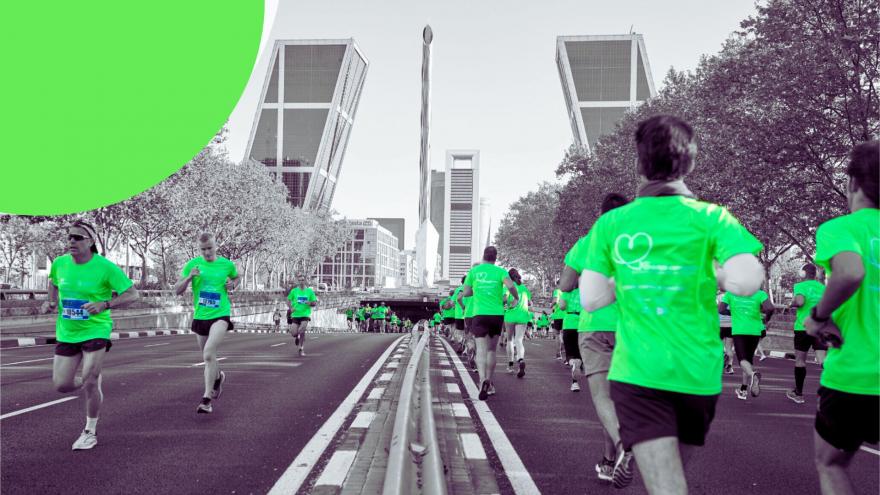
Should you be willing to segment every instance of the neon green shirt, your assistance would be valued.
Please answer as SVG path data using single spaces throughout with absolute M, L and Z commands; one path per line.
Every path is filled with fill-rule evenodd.
M 371 318 L 379 320 L 385 319 L 386 313 L 389 308 L 383 305 L 375 307 L 371 314 Z
M 361 307 L 356 311 L 356 316 L 358 320 L 363 321 L 366 319 L 365 316 L 365 308 Z
M 287 297 L 291 304 L 291 318 L 299 318 L 310 317 L 312 312 L 312 307 L 308 303 L 317 300 L 315 293 L 311 287 L 300 288 L 299 286 L 295 286 L 289 293 Z
M 182 271 L 182 277 L 188 277 L 193 268 L 198 267 L 200 274 L 192 279 L 193 304 L 195 309 L 194 320 L 208 320 L 231 315 L 231 307 L 226 286 L 227 280 L 237 278 L 238 274 L 235 264 L 226 258 L 218 256 L 214 261 L 208 261 L 202 257 L 194 258 L 187 262 Z
M 565 315 L 565 311 L 561 310 L 558 305 L 554 301 L 553 307 L 553 311 L 551 314 L 551 319 L 555 320 L 559 319 L 563 319 Z M 555 289 L 552 294 L 551 298 L 555 301 L 557 297 L 561 298 L 562 294 L 561 290 Z
M 440 313 L 436 311 L 432 318 L 432 321 L 435 323 L 441 323 L 442 321 L 442 317 Z
M 563 330 L 578 330 L 581 313 L 580 291 L 578 287 L 573 290 L 565 293 L 563 293 L 563 298 L 566 302 L 565 315 L 563 319 Z
M 349 308 L 345 310 L 346 317 L 348 318 L 352 318 L 354 314 L 354 311 L 350 308 Z
M 760 290 L 751 296 L 738 296 L 725 291 L 721 301 L 729 305 L 731 316 L 731 335 L 760 335 L 765 328 L 761 307 L 763 302 L 768 299 L 767 293 L 762 290 Z
M 390 319 L 393 325 L 394 324 L 398 324 L 400 320 L 396 314 L 392 314 Z
M 532 320 L 531 314 L 528 309 L 529 303 L 531 296 L 530 292 L 524 284 L 517 284 L 516 288 L 519 296 L 517 305 L 504 312 L 504 321 L 510 323 L 525 324 Z M 508 297 L 513 297 L 509 293 L 508 291 Z
M 816 236 L 816 263 L 823 267 L 827 272 L 831 272 L 831 258 L 842 252 L 853 252 L 859 254 L 864 261 L 865 275 L 858 290 L 832 314 L 833 321 L 841 330 L 843 341 L 841 348 L 829 348 L 820 381 L 821 385 L 832 389 L 855 394 L 880 395 L 880 209 L 866 208 L 825 222 L 818 228 Z
M 805 331 L 804 322 L 814 306 L 819 302 L 825 290 L 825 285 L 816 280 L 805 280 L 794 285 L 793 290 L 794 297 L 800 295 L 804 297 L 804 304 L 796 309 L 796 319 L 794 323 L 794 331 Z
M 577 327 L 579 332 L 598 331 L 616 331 L 619 315 L 619 310 L 615 301 L 613 303 L 594 312 L 581 311 L 580 319 Z M 564 263 L 579 275 L 580 275 L 584 268 L 583 264 L 590 241 L 588 234 L 580 238 L 568 252 L 564 259 Z
M 88 262 L 78 265 L 69 253 L 54 259 L 50 268 L 49 278 L 58 289 L 58 317 L 56 321 L 56 338 L 59 342 L 76 343 L 96 338 L 109 339 L 112 327 L 111 309 L 93 315 L 82 309 L 82 305 L 90 302 L 109 301 L 114 290 L 118 295 L 132 287 L 132 282 L 117 265 L 98 254 L 94 254 Z
M 447 309 L 441 309 L 442 315 L 445 318 L 455 318 L 455 308 L 457 303 Z M 451 296 L 445 298 L 441 300 L 441 308 L 452 300 Z
M 503 299 L 504 279 L 508 276 L 507 271 L 496 265 L 489 263 L 482 263 L 470 269 L 465 280 L 465 285 L 472 287 L 474 293 L 472 301 L 474 315 L 496 315 L 500 316 L 504 314 Z
M 458 302 L 458 297 L 461 291 L 463 290 L 464 286 L 460 284 L 455 290 L 451 298 L 454 303 L 454 319 L 464 319 L 464 311 L 462 307 Z
M 538 319 L 536 325 L 539 328 L 544 328 L 549 327 L 550 324 L 548 319 L 546 315 L 545 314 L 541 314 Z
M 734 255 L 759 252 L 762 246 L 725 208 L 683 196 L 642 197 L 602 215 L 591 229 L 589 247 L 582 263 L 584 268 L 616 279 L 616 298 L 620 312 L 614 353 L 608 379 L 661 390 L 701 395 L 715 395 L 721 393 L 722 343 L 718 337 L 719 319 L 715 300 L 717 284 L 713 260 L 723 263 Z

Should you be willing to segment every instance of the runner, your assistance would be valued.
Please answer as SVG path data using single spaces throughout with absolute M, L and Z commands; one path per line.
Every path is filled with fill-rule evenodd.
M 546 338 L 547 336 L 548 329 L 550 325 L 550 321 L 546 313 L 542 311 L 539 316 L 537 322 L 536 326 L 538 331 L 541 336 Z
M 523 284 L 519 272 L 514 268 L 508 271 L 508 276 L 515 284 L 516 292 L 519 296 L 518 301 L 515 306 L 511 306 L 504 312 L 504 328 L 507 335 L 508 367 L 508 373 L 516 372 L 519 379 L 525 375 L 526 364 L 524 360 L 525 347 L 524 338 L 526 327 L 531 318 L 529 311 L 531 300 L 531 295 L 527 287 Z M 509 299 L 511 295 L 508 290 L 504 299 Z M 515 360 L 517 369 L 513 368 Z
M 374 332 L 375 330 L 373 325 L 372 314 L 375 304 L 372 306 L 367 302 L 365 309 L 365 324 L 367 328 L 366 332 Z
M 354 321 L 354 315 L 355 311 L 352 307 L 348 307 L 345 311 L 347 328 L 348 330 L 352 330 L 353 329 Z
M 615 334 L 619 318 L 619 309 L 617 303 L 613 303 L 594 312 L 582 311 L 578 324 L 578 345 L 584 365 L 584 371 L 591 394 L 592 402 L 603 428 L 604 451 L 602 461 L 594 466 L 599 479 L 612 482 L 615 488 L 624 488 L 631 483 L 633 474 L 632 467 L 633 452 L 623 449 L 620 439 L 618 421 L 610 395 L 608 376 L 615 344 Z M 560 285 L 561 290 L 571 290 L 577 283 L 577 279 L 583 269 L 582 263 L 590 243 L 590 232 L 576 242 L 566 255 Z M 622 195 L 615 193 L 608 193 L 603 200 L 600 209 L 600 215 L 627 204 L 628 200 Z
M 464 312 L 459 300 L 459 295 L 463 289 L 463 285 L 465 278 L 464 275 L 461 280 L 461 284 L 455 289 L 447 301 L 447 305 L 452 305 L 454 322 L 453 320 L 452 345 L 453 349 L 460 354 L 464 348 Z
M 498 250 L 493 246 L 488 246 L 484 249 L 482 263 L 468 271 L 465 282 L 465 287 L 462 292 L 463 296 L 472 296 L 471 304 L 474 306 L 471 330 L 476 341 L 476 360 L 480 384 L 479 400 L 486 400 L 488 395 L 494 395 L 495 391 L 492 382 L 496 360 L 497 342 L 502 330 L 504 312 L 503 289 L 506 285 L 513 298 L 513 305 L 518 304 L 518 290 L 504 269 L 495 265 Z
M 376 332 L 382 333 L 386 333 L 386 313 L 389 309 L 383 301 L 379 305 L 373 308 L 371 315 Z
M 366 332 L 366 308 L 361 304 L 356 311 L 356 315 L 358 328 L 360 332 Z
M 569 365 L 571 376 L 571 381 L 570 390 L 573 392 L 580 392 L 580 387 L 578 380 L 578 376 L 584 371 L 582 359 L 578 343 L 578 329 L 581 310 L 580 291 L 577 286 L 572 290 L 567 292 L 563 292 L 560 302 L 561 309 L 565 311 L 566 315 L 563 320 L 562 335 L 565 357 L 565 362 Z
M 863 442 L 877 444 L 880 412 L 880 305 L 878 298 L 880 275 L 880 212 L 878 206 L 880 142 L 875 140 L 855 146 L 846 170 L 848 177 L 847 196 L 850 213 L 823 223 L 817 230 L 815 262 L 829 274 L 826 290 L 804 323 L 807 334 L 818 338 L 830 347 L 820 380 L 819 405 L 815 423 L 815 458 L 822 494 L 852 494 L 854 490 L 847 470 L 851 461 Z
M 398 333 L 399 331 L 399 323 L 400 321 L 396 313 L 392 312 L 390 318 L 390 323 L 391 327 L 390 331 L 393 333 Z
M 750 394 L 756 398 L 760 393 L 760 385 L 761 373 L 754 370 L 753 362 L 757 346 L 765 327 L 764 321 L 768 320 L 774 311 L 774 307 L 766 292 L 760 290 L 750 296 L 739 296 L 726 292 L 722 298 L 722 304 L 728 306 L 731 317 L 731 332 L 737 359 L 742 371 L 742 385 L 736 392 L 737 399 L 746 400 Z M 722 306 L 722 311 L 729 310 Z
M 554 337 L 557 341 L 557 351 L 556 356 L 557 360 L 564 362 L 564 351 L 562 339 L 562 330 L 563 320 L 565 316 L 565 312 L 561 309 L 559 304 L 562 297 L 562 291 L 558 289 L 559 281 L 557 278 L 556 283 L 556 288 L 552 294 L 552 298 L 551 329 Z
M 453 300 L 453 296 L 455 293 L 455 289 L 449 289 L 449 295 L 441 300 L 440 305 L 440 309 L 445 335 L 450 339 L 455 320 L 455 304 Z
M 729 309 L 726 304 L 721 301 L 724 293 L 719 291 L 717 295 L 717 300 L 719 316 L 720 332 L 720 337 L 723 343 L 724 361 L 724 374 L 734 374 L 734 363 L 736 360 L 736 355 L 734 350 L 733 341 L 731 330 L 731 319 Z
M 472 296 L 465 297 L 463 288 L 458 297 L 458 303 L 462 306 L 463 310 L 465 333 L 465 349 L 463 355 L 464 360 L 467 368 L 472 371 L 477 371 L 476 357 L 476 345 L 473 332 L 471 325 L 473 320 L 474 312 L 474 306 L 471 304 Z M 480 265 L 480 263 L 474 263 L 472 269 Z M 464 279 L 461 284 L 464 285 Z
M 294 338 L 295 346 L 298 346 L 298 352 L 299 356 L 305 356 L 304 349 L 306 330 L 309 324 L 312 308 L 317 307 L 317 299 L 313 289 L 307 286 L 307 276 L 303 273 L 296 275 L 296 281 L 297 285 L 292 288 L 287 297 L 289 307 L 288 320 L 288 331 Z
M 197 408 L 196 413 L 209 413 L 213 411 L 212 400 L 220 397 L 226 376 L 219 368 L 217 357 L 218 349 L 227 331 L 235 327 L 230 319 L 231 307 L 228 293 L 236 288 L 240 281 L 235 264 L 227 258 L 217 255 L 216 243 L 213 234 L 203 233 L 198 239 L 202 256 L 189 260 L 182 269 L 181 279 L 176 283 L 174 290 L 177 295 L 183 294 L 191 282 L 192 286 L 194 313 L 191 329 L 195 333 L 204 363 L 204 394 Z
M 41 305 L 41 314 L 58 311 L 52 378 L 54 387 L 59 393 L 85 392 L 86 426 L 72 446 L 73 451 L 91 449 L 97 445 L 96 428 L 103 397 L 101 372 L 106 354 L 111 348 L 112 315 L 110 309 L 117 308 L 138 300 L 139 296 L 131 281 L 119 267 L 99 254 L 96 244 L 97 235 L 93 226 L 78 220 L 67 229 L 68 253 L 53 260 L 50 267 L 47 300 Z M 81 379 L 76 376 L 81 363 L 82 367 Z
M 797 309 L 793 330 L 794 334 L 795 364 L 794 370 L 795 382 L 795 389 L 786 392 L 786 397 L 796 403 L 801 404 L 805 402 L 803 395 L 803 387 L 807 373 L 806 364 L 806 357 L 811 347 L 814 349 L 817 362 L 821 366 L 824 361 L 827 348 L 818 340 L 805 333 L 804 322 L 812 309 L 820 300 L 825 290 L 825 286 L 817 279 L 817 269 L 815 265 L 808 263 L 802 267 L 803 276 L 804 280 L 795 284 L 793 288 L 794 299 L 790 306 Z
M 274 326 L 274 330 L 276 333 L 280 331 L 280 324 L 281 316 L 280 309 L 276 308 L 272 315 Z
M 617 300 L 620 313 L 612 362 L 608 376 L 624 450 L 632 449 L 648 493 L 687 494 L 684 466 L 695 446 L 703 446 L 721 389 L 722 345 L 718 337 L 719 322 L 715 302 L 717 284 L 743 297 L 757 292 L 763 280 L 764 269 L 755 256 L 763 246 L 722 207 L 694 199 L 681 179 L 693 169 L 697 146 L 691 126 L 676 117 L 658 115 L 639 123 L 635 134 L 641 185 L 637 200 L 600 216 L 590 231 L 590 244 L 581 262 L 584 269 L 579 280 L 584 308 L 591 313 Z M 723 264 L 716 276 L 713 259 Z

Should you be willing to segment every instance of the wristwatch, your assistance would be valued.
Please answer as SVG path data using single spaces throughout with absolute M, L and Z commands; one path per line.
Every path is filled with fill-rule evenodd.
M 819 323 L 824 323 L 830 320 L 831 316 L 826 317 L 822 318 L 817 315 L 817 307 L 819 306 L 815 306 L 811 309 L 810 313 L 810 317 L 815 321 Z

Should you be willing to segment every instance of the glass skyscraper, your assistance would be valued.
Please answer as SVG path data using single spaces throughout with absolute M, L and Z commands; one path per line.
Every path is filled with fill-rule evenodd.
M 329 210 L 332 201 L 368 67 L 368 62 L 352 38 L 346 40 L 279 40 L 275 42 L 245 156 L 265 166 L 268 172 L 283 182 L 288 190 L 288 200 L 292 205 L 312 210 Z
M 575 143 L 591 150 L 601 136 L 612 131 L 625 112 L 656 94 L 642 34 L 579 36 L 558 36 L 557 41 L 557 54 L 556 59 Z

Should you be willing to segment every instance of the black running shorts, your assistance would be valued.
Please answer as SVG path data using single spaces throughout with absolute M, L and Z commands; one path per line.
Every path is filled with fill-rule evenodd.
M 310 317 L 288 317 L 288 324 L 296 324 L 298 325 L 302 323 L 302 322 L 306 322 L 310 321 Z
M 836 448 L 849 452 L 857 451 L 863 442 L 876 444 L 880 435 L 878 419 L 880 415 L 880 396 L 872 395 L 852 394 L 821 386 L 818 391 L 819 405 L 815 421 L 815 430 L 824 440 Z
M 475 338 L 490 337 L 496 337 L 501 334 L 503 326 L 503 315 L 478 315 L 473 317 L 470 327 Z
M 610 394 L 613 401 L 619 422 L 619 430 L 624 449 L 629 450 L 635 444 L 663 437 L 676 437 L 681 443 L 698 446 L 703 446 L 713 418 L 719 395 L 695 395 L 661 390 L 610 380 Z
M 465 326 L 465 323 L 463 319 L 454 319 L 454 325 L 456 330 L 464 330 Z
M 745 361 L 753 364 L 754 355 L 761 337 L 757 335 L 733 335 L 733 342 L 738 362 Z
M 191 327 L 191 330 L 198 335 L 207 337 L 210 333 L 210 329 L 213 324 L 218 321 L 226 321 L 228 325 L 227 327 L 227 331 L 233 330 L 234 326 L 229 316 L 225 316 L 206 320 L 193 319 Z
M 732 329 L 728 326 L 729 327 L 721 327 L 720 330 L 720 337 L 721 339 L 730 338 L 732 337 L 732 332 L 731 334 Z
M 472 334 L 473 317 L 465 317 L 463 321 L 464 321 L 464 329 L 466 334 Z
M 581 359 L 578 338 L 578 332 L 574 328 L 569 330 L 562 330 L 562 336 L 563 344 L 566 356 L 566 360 Z
M 57 342 L 55 347 L 54 354 L 56 355 L 70 357 L 75 356 L 81 353 L 98 351 L 104 348 L 107 353 L 113 345 L 110 339 L 96 338 L 80 342 L 75 343 Z
M 455 320 L 455 318 L 453 317 L 444 317 L 442 321 L 444 325 L 450 325 L 454 324 Z
M 807 353 L 811 347 L 816 351 L 826 351 L 828 347 L 821 343 L 821 341 L 811 336 L 804 331 L 794 331 L 794 346 L 795 350 Z
M 563 319 L 553 319 L 552 321 L 551 328 L 558 331 L 561 331 L 563 326 Z

